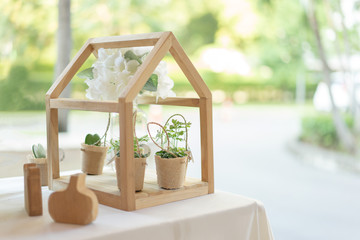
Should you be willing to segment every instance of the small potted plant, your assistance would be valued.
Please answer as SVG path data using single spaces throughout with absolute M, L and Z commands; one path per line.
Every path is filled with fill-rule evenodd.
M 149 136 L 145 135 L 139 138 L 136 135 L 135 127 L 136 119 L 136 111 L 134 114 L 134 150 L 135 172 L 135 191 L 141 191 L 143 188 L 145 174 L 146 160 L 147 158 L 150 154 L 150 148 L 146 144 L 149 140 Z M 116 171 L 118 175 L 120 171 L 120 167 L 119 165 L 120 161 L 119 156 L 120 158 L 120 144 L 119 140 L 110 139 L 110 146 L 109 150 L 112 150 L 115 154 L 114 159 L 110 160 L 108 164 L 111 163 L 116 157 Z M 120 179 L 119 175 L 117 179 Z
M 185 180 L 188 161 L 191 154 L 187 144 L 188 138 L 188 130 L 192 124 L 186 121 L 184 117 L 180 114 L 176 114 L 169 117 L 164 126 L 163 126 L 155 122 L 149 122 L 147 125 L 148 132 L 151 139 L 161 150 L 155 153 L 155 158 L 157 177 L 158 183 L 161 188 L 168 189 L 177 189 L 183 186 Z M 152 123 L 161 127 L 156 136 L 156 140 L 161 142 L 160 146 L 151 136 L 149 127 Z M 179 115 L 184 121 L 184 123 L 172 118 Z M 185 147 L 180 147 L 178 143 L 185 141 Z M 168 146 L 164 148 L 166 144 Z
M 146 160 L 147 158 L 150 154 L 150 148 L 145 144 L 149 139 L 147 135 L 143 135 L 145 136 L 139 138 L 135 137 L 134 138 L 134 150 L 135 172 L 135 191 L 141 191 L 143 188 L 145 174 Z M 120 151 L 119 152 L 120 148 L 119 140 L 110 139 L 110 150 L 114 151 L 115 155 L 113 159 L 112 159 L 107 163 L 110 164 L 116 157 L 116 172 L 119 173 L 120 169 L 119 163 Z M 119 176 L 118 179 L 120 179 Z
M 43 186 L 47 186 L 48 184 L 48 176 L 47 161 L 45 148 L 40 144 L 34 144 L 32 147 L 32 154 L 28 154 L 27 158 L 30 163 L 35 163 L 38 168 L 39 166 L 40 171 L 41 185 Z
M 105 139 L 103 145 L 104 146 L 100 146 L 102 145 L 101 139 L 98 134 L 87 134 L 85 138 L 85 142 L 81 144 L 82 158 L 82 172 L 83 172 L 90 175 L 101 175 L 103 170 L 104 164 L 105 159 L 108 148 L 105 144 Z

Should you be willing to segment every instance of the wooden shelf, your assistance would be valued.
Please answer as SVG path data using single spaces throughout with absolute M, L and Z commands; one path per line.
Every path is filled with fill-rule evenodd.
M 194 178 L 187 178 L 183 187 L 176 190 L 165 190 L 158 187 L 155 171 L 147 170 L 145 175 L 144 188 L 143 190 L 135 193 L 136 203 L 136 209 L 140 209 L 167 203 L 204 195 L 208 194 L 208 183 Z M 105 172 L 101 175 L 87 175 L 86 180 L 86 186 L 95 192 L 100 203 L 112 207 L 120 209 L 121 204 L 120 191 L 117 186 L 116 173 L 110 170 Z M 60 190 L 65 188 L 69 184 L 70 174 L 53 180 L 53 184 L 54 190 Z

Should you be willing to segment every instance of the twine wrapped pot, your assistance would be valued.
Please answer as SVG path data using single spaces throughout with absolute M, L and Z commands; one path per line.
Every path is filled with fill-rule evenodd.
M 34 158 L 32 154 L 28 154 L 30 155 L 27 155 L 27 159 L 29 163 L 35 163 L 36 165 L 40 170 L 40 175 L 41 185 L 43 186 L 47 186 L 48 184 L 48 169 L 47 158 Z
M 173 158 L 161 158 L 160 156 L 156 155 L 155 156 L 156 168 L 158 185 L 162 188 L 167 189 L 176 189 L 182 187 L 184 183 L 186 175 L 187 163 L 187 156 L 183 157 Z
M 101 175 L 103 171 L 104 163 L 105 160 L 108 147 L 104 146 L 100 146 L 88 145 L 84 143 L 81 144 L 82 158 L 82 172 L 93 175 Z
M 135 164 L 135 191 L 140 191 L 143 189 L 145 173 L 146 162 L 146 158 L 134 158 Z M 118 183 L 118 186 L 120 186 L 120 158 L 118 157 L 116 157 L 116 171 Z

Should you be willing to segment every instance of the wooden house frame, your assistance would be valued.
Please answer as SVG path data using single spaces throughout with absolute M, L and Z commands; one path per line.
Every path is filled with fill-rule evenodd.
M 96 194 L 100 203 L 123 210 L 130 211 L 212 193 L 214 192 L 213 145 L 212 112 L 212 94 L 171 31 L 156 33 L 94 38 L 88 40 L 64 70 L 51 87 L 46 94 L 47 147 L 49 186 L 51 190 L 63 189 L 67 183 L 66 176 L 60 176 L 58 133 L 58 109 L 70 109 L 105 112 L 119 113 L 120 143 L 120 180 L 116 191 L 107 189 L 103 184 L 97 188 L 89 186 Z M 147 191 L 145 186 L 143 192 L 135 193 L 135 185 L 133 151 L 133 101 L 157 66 L 169 51 L 200 98 L 181 98 L 177 97 L 155 100 L 155 98 L 141 98 L 139 104 L 153 104 L 183 106 L 199 108 L 200 118 L 201 152 L 201 180 L 189 184 L 178 190 Z M 117 101 L 97 101 L 59 98 L 61 93 L 89 56 L 93 53 L 97 58 L 97 51 L 101 48 L 114 48 L 137 47 L 142 46 L 154 46 L 149 54 Z M 93 176 L 87 176 L 87 181 Z

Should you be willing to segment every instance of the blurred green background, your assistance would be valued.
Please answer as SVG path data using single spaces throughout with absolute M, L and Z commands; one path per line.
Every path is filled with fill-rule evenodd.
M 303 78 L 306 85 L 306 99 L 311 99 L 319 79 L 309 73 L 303 63 L 303 49 L 311 47 L 307 19 L 298 1 L 274 1 L 270 4 L 266 1 L 203 1 L 166 1 L 115 0 L 105 1 L 81 0 L 71 2 L 71 22 L 73 46 L 72 56 L 77 52 L 87 39 L 91 37 L 165 31 L 173 31 L 201 73 L 211 90 L 215 91 L 214 101 L 218 103 L 231 98 L 235 103 L 258 102 L 294 102 L 296 95 L 296 78 Z M 44 110 L 44 95 L 54 78 L 54 66 L 56 61 L 57 1 L 27 1 L 5 0 L 0 3 L 1 12 L 0 19 L 0 43 L 2 51 L 0 53 L 0 110 L 4 111 L 33 110 Z M 192 90 L 180 78 L 177 72 L 172 71 L 170 75 L 174 79 L 177 92 Z M 73 79 L 73 95 L 85 90 L 86 86 L 81 79 Z
M 71 2 L 72 57 L 78 51 L 88 38 L 94 37 L 165 31 L 172 31 L 180 42 L 212 91 L 215 105 L 230 102 L 236 104 L 291 104 L 298 103 L 310 105 L 319 82 L 323 80 L 316 42 L 309 19 L 309 4 L 314 7 L 317 14 L 319 31 L 323 35 L 325 51 L 330 59 L 339 51 L 349 51 L 347 42 L 351 44 L 351 54 L 358 52 L 359 47 L 355 44 L 358 39 L 358 23 L 347 25 L 345 30 L 332 25 L 344 21 L 344 11 L 339 10 L 340 1 L 334 0 L 321 1 L 249 0 L 174 1 L 168 0 L 151 1 L 135 0 L 99 0 L 79 0 Z M 56 37 L 58 25 L 58 1 L 36 0 L 23 1 L 19 0 L 2 0 L 0 4 L 2 11 L 0 18 L 0 111 L 45 110 L 44 96 L 55 77 L 55 69 L 57 45 Z M 167 58 L 170 69 L 170 76 L 175 82 L 175 91 L 180 95 L 191 96 L 191 88 L 171 59 Z M 83 80 L 75 77 L 72 82 L 72 97 L 83 98 L 86 87 Z M 329 120 L 321 123 L 330 125 L 327 129 L 333 129 L 331 144 L 315 141 L 322 146 L 339 145 L 331 114 L 325 113 Z M 311 124 L 306 123 L 311 118 L 315 121 L 319 120 L 317 114 L 304 120 L 302 140 L 311 142 L 318 137 L 305 137 L 312 133 Z M 341 6 L 357 12 L 359 6 L 358 1 L 352 0 Z M 341 42 L 338 48 L 331 47 L 335 44 L 334 37 Z M 83 67 L 89 67 L 92 63 L 90 59 Z

